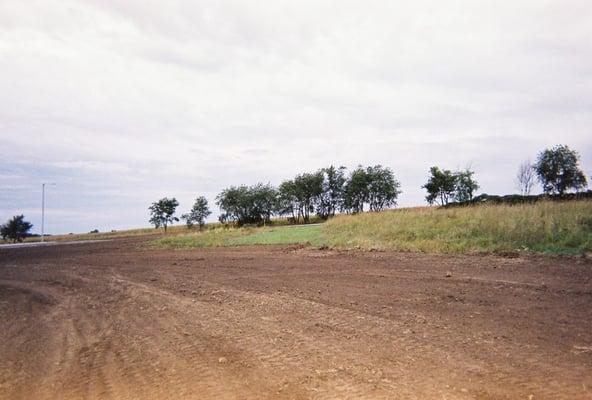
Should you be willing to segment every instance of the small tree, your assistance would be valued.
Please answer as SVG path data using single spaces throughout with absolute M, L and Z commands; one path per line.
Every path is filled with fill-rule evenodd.
M 168 224 L 174 224 L 172 223 L 180 220 L 174 215 L 179 204 L 175 198 L 170 199 L 165 197 L 155 202 L 149 207 L 150 213 L 150 223 L 154 225 L 156 229 L 163 225 L 166 233 Z
M 454 199 L 456 188 L 457 176 L 449 170 L 441 170 L 435 166 L 430 168 L 430 176 L 427 183 L 421 187 L 426 189 L 428 193 L 426 200 L 430 205 L 436 203 L 442 205 L 446 205 L 449 201 Z
M 467 168 L 463 171 L 459 171 L 455 173 L 456 182 L 455 183 L 455 197 L 458 202 L 463 202 L 472 200 L 475 191 L 479 189 L 479 186 L 473 176 L 474 172 Z
M 15 216 L 4 224 L 0 226 L 0 234 L 4 240 L 10 239 L 14 242 L 21 242 L 26 237 L 33 226 L 30 222 L 24 220 L 24 214 L 19 216 Z
M 529 159 L 520 164 L 516 177 L 516 187 L 520 192 L 521 195 L 526 196 L 530 195 L 532 189 L 534 185 L 535 179 L 535 172 L 534 167 Z
M 389 168 L 378 165 L 366 167 L 366 172 L 368 180 L 368 200 L 370 211 L 380 211 L 386 208 L 397 204 L 397 198 L 400 193 L 400 183 L 395 179 L 393 171 Z
M 322 193 L 318 201 L 316 208 L 317 215 L 323 219 L 327 219 L 335 215 L 335 213 L 343 207 L 343 202 L 346 179 L 345 174 L 345 167 L 336 168 L 332 165 L 327 168 L 323 168 L 320 172 L 323 176 L 322 189 Z
M 344 198 L 344 209 L 355 214 L 356 213 L 360 213 L 364 211 L 364 204 L 369 201 L 368 187 L 369 185 L 369 177 L 366 170 L 360 165 L 352 171 L 345 185 Z
M 293 180 L 286 180 L 279 185 L 278 192 L 278 196 L 276 206 L 276 210 L 279 215 L 291 215 L 291 220 L 295 223 L 297 223 L 299 218 L 299 212 L 298 214 L 299 206 L 298 199 L 296 196 L 296 192 L 295 185 Z
M 564 145 L 557 145 L 551 149 L 547 149 L 539 153 L 537 160 L 534 166 L 535 171 L 543 187 L 544 192 L 552 194 L 555 193 L 562 195 L 571 189 L 578 191 L 587 186 L 586 177 L 580 169 L 578 164 L 579 160 L 579 156 L 577 152 Z
M 205 224 L 205 221 L 211 213 L 209 209 L 207 199 L 203 196 L 197 197 L 193 206 L 190 212 L 186 214 L 183 214 L 181 218 L 185 220 L 188 227 L 189 228 L 193 227 L 194 224 L 198 224 L 200 231 Z
M 223 223 L 233 222 L 239 225 L 251 223 L 262 224 L 270 221 L 272 215 L 277 208 L 277 190 L 270 184 L 265 185 L 260 183 L 253 186 L 242 185 L 237 187 L 232 186 L 223 190 L 216 198 L 216 203 L 223 213 L 219 216 L 219 221 Z
M 298 213 L 302 216 L 305 223 L 309 222 L 310 214 L 314 212 L 316 206 L 319 202 L 323 193 L 323 185 L 324 177 L 322 171 L 319 171 L 315 173 L 304 173 L 296 176 L 293 181 L 295 194 L 299 210 Z
M 370 211 L 380 211 L 388 207 L 396 205 L 397 198 L 400 193 L 400 184 L 395 178 L 391 169 L 380 165 L 370 166 L 365 168 L 360 165 L 351 174 L 345 185 L 344 192 L 343 209 L 349 212 L 356 213 L 364 212 L 364 205 L 368 203 Z

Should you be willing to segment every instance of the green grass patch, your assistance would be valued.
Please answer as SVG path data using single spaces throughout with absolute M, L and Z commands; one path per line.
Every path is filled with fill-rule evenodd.
M 326 244 L 321 231 L 321 225 L 298 225 L 291 226 L 268 228 L 264 228 L 256 231 L 249 234 L 230 239 L 228 242 L 229 245 L 267 245 L 290 244 L 308 244 L 316 246 L 320 246 Z
M 507 205 L 480 205 L 450 209 L 432 208 L 403 209 L 336 217 L 323 226 L 323 232 L 329 245 L 347 248 L 382 249 L 437 253 L 461 253 L 515 251 L 558 254 L 579 254 L 592 251 L 592 200 L 562 202 L 539 202 L 535 204 Z
M 174 235 L 162 237 L 151 242 L 151 247 L 165 249 L 182 249 L 227 246 L 262 245 L 308 244 L 318 246 L 323 245 L 325 241 L 322 234 L 320 225 L 300 225 L 298 226 L 286 226 L 251 228 L 223 228 L 206 230 L 202 232 L 180 235 Z

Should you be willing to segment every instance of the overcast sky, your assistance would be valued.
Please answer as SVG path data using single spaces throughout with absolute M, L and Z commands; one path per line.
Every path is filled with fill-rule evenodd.
M 53 233 L 84 232 L 95 228 L 105 230 L 147 226 L 149 203 L 163 196 L 177 196 L 185 213 L 197 194 L 205 194 L 212 204 L 217 193 L 229 184 L 280 183 L 282 179 L 330 165 L 380 164 L 391 167 L 402 184 L 401 206 L 424 205 L 423 183 L 432 164 L 451 169 L 473 166 L 482 191 L 493 195 L 514 192 L 514 176 L 520 162 L 555 144 L 566 144 L 580 152 L 586 176 L 592 174 L 592 2 L 588 0 L 539 0 L 491 1 L 469 0 L 396 1 L 300 0 L 296 1 L 102 0 L 1 0 L 0 5 L 0 223 L 21 212 L 40 229 L 41 182 L 56 182 L 47 192 L 46 232 Z

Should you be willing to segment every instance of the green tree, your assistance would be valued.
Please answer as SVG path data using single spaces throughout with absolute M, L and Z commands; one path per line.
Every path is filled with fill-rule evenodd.
M 216 198 L 216 203 L 223 213 L 219 216 L 220 223 L 234 223 L 241 225 L 251 223 L 259 224 L 269 222 L 273 214 L 277 208 L 277 200 L 278 196 L 277 191 L 274 187 L 269 184 L 265 185 L 260 183 L 253 186 L 242 185 L 237 187 L 232 186 L 222 191 Z
M 163 226 L 166 233 L 168 224 L 174 224 L 172 223 L 180 220 L 174 215 L 179 204 L 175 198 L 170 199 L 165 197 L 153 203 L 149 208 L 150 214 L 150 218 L 149 222 L 157 228 Z
M 368 186 L 368 194 L 367 198 L 369 205 L 370 211 L 380 211 L 388 207 L 395 206 L 397 202 L 398 195 L 401 193 L 400 188 L 400 184 L 395 178 L 393 171 L 389 168 L 378 165 L 366 167 L 366 171 Z
M 321 170 L 315 173 L 305 173 L 297 175 L 294 179 L 284 181 L 279 187 L 278 194 L 277 210 L 280 215 L 291 215 L 291 219 L 295 222 L 299 222 L 302 219 L 305 223 L 310 220 L 310 216 L 320 204 L 320 200 L 323 193 L 323 174 Z
M 290 215 L 291 220 L 297 224 L 300 214 L 299 213 L 299 203 L 298 198 L 296 195 L 296 188 L 293 180 L 286 180 L 279 185 L 278 192 L 278 198 L 276 210 L 279 215 Z
M 299 175 L 294 178 L 294 188 L 298 209 L 298 215 L 302 216 L 304 223 L 309 222 L 311 213 L 313 213 L 317 204 L 318 204 L 323 192 L 323 175 L 320 171 L 315 173 L 304 173 Z
M 209 209 L 207 199 L 203 196 L 198 196 L 195 201 L 193 206 L 189 213 L 183 214 L 181 218 L 185 220 L 188 227 L 189 228 L 193 227 L 194 224 L 198 224 L 200 231 L 205 224 L 205 221 L 211 213 Z
M 324 219 L 334 216 L 338 210 L 342 209 L 343 205 L 345 188 L 345 184 L 347 180 L 345 174 L 346 168 L 342 166 L 337 168 L 332 165 L 330 167 L 324 168 L 318 172 L 323 175 L 322 188 L 322 192 L 318 199 L 316 210 L 318 216 Z
M 441 170 L 436 166 L 430 168 L 430 176 L 427 183 L 421 187 L 428 192 L 426 199 L 430 205 L 436 203 L 442 205 L 446 205 L 449 201 L 454 199 L 456 188 L 457 176 L 449 170 Z
M 469 201 L 473 199 L 474 192 L 478 190 L 479 186 L 477 182 L 474 178 L 474 172 L 467 168 L 467 169 L 455 173 L 456 180 L 455 185 L 455 199 L 459 202 L 464 202 Z
M 354 213 L 364 212 L 364 205 L 368 203 L 370 211 L 379 211 L 391 206 L 396 205 L 397 198 L 400 193 L 400 183 L 395 179 L 394 174 L 391 169 L 380 165 L 370 166 L 365 168 L 360 165 L 351 173 L 345 185 L 343 205 L 344 210 Z
M 550 149 L 546 149 L 540 153 L 534 166 L 535 171 L 543 187 L 544 192 L 550 194 L 557 193 L 561 195 L 572 189 L 578 191 L 586 187 L 587 185 L 586 177 L 579 167 L 579 154 L 565 145 L 558 145 Z
M 359 213 L 364 211 L 364 204 L 368 202 L 369 198 L 368 188 L 369 184 L 369 177 L 365 169 L 360 165 L 351 172 L 344 189 L 344 210 L 348 212 Z
M 24 220 L 24 215 L 18 215 L 20 216 L 15 216 L 4 224 L 0 226 L 0 234 L 4 240 L 10 239 L 14 242 L 21 242 L 26 237 L 33 226 L 30 222 Z

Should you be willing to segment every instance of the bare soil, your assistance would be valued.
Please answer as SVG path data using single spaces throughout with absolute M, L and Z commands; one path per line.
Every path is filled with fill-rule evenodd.
M 148 250 L 140 239 L 122 239 L 110 242 L 0 250 L 0 399 L 455 399 L 592 399 L 592 262 L 574 258 L 427 255 L 380 252 L 342 252 L 295 247 L 222 248 L 187 251 Z

